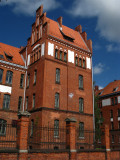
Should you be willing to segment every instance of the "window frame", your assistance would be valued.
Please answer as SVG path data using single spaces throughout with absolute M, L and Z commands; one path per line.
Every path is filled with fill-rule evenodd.
M 0 119 L 0 136 L 5 136 L 6 134 L 7 121 L 3 119 Z
M 6 76 L 6 84 L 11 85 L 12 85 L 13 73 L 12 71 L 8 70 L 7 69 Z
M 1 79 L 0 77 L 0 83 L 2 83 L 3 76 L 3 72 L 4 70 L 0 68 L 0 75 Z
M 32 108 L 35 108 L 35 92 L 33 95 Z
M 57 91 L 55 94 L 55 109 L 59 109 L 60 105 L 60 95 Z
M 19 96 L 18 103 L 18 112 L 22 110 L 22 96 Z
M 10 95 L 8 94 L 4 94 L 3 103 L 3 109 L 5 110 L 9 110 L 10 108 Z M 6 107 L 7 106 L 9 107 Z
M 27 77 L 27 88 L 29 88 L 30 82 L 30 74 L 28 74 Z
M 33 84 L 35 85 L 36 84 L 37 74 L 37 70 L 34 70 L 34 80 Z
M 79 99 L 79 112 L 82 113 L 84 112 L 84 100 L 81 96 Z
M 58 68 L 56 68 L 56 75 L 55 82 L 58 84 L 60 84 L 60 69 Z
M 84 138 L 84 122 L 79 122 L 79 138 L 82 139 Z
M 54 137 L 57 137 L 55 138 L 59 137 L 59 121 L 60 120 L 56 119 L 54 121 Z
M 83 75 L 79 75 L 79 89 L 83 90 L 84 88 L 83 79 Z
M 58 49 L 55 49 L 55 59 L 58 59 Z
M 24 74 L 21 74 L 20 83 L 20 88 L 23 88 L 24 84 L 23 86 L 24 82 Z

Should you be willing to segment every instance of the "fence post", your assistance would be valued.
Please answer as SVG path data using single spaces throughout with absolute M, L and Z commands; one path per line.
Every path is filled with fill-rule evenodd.
M 76 160 L 76 153 L 77 155 L 76 150 L 76 119 L 74 118 L 68 118 L 64 121 L 66 121 L 66 144 L 67 150 L 68 148 L 70 152 L 70 156 L 69 159 L 72 160 Z
M 109 125 L 105 125 L 105 142 L 106 148 L 107 160 L 108 160 L 112 159 L 110 157 L 110 136 L 109 129 Z
M 28 138 L 28 131 L 29 119 L 30 113 L 26 111 L 24 112 L 22 112 L 22 111 L 18 113 L 18 119 L 17 134 L 17 145 L 19 152 L 19 160 L 27 160 L 28 150 L 27 144 Z

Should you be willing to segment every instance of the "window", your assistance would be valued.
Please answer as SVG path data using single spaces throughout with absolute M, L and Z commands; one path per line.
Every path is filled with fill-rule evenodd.
M 24 74 L 21 74 L 20 83 L 20 87 L 23 88 L 24 78 Z
M 0 120 L 0 135 L 5 135 L 6 133 L 6 128 L 7 122 L 5 120 L 1 119 Z
M 120 131 L 120 121 L 118 121 L 118 128 Z
M 67 53 L 64 52 L 64 61 L 67 61 Z
M 118 101 L 116 96 L 115 99 L 115 105 L 117 105 Z
M 56 68 L 56 83 L 60 83 L 60 69 L 58 68 Z
M 30 74 L 28 74 L 27 83 L 27 87 L 29 87 L 30 79 Z
M 36 80 L 37 74 L 37 70 L 35 70 L 34 73 L 34 84 L 36 84 Z
M 22 97 L 20 95 L 18 103 L 18 111 L 21 111 L 22 109 Z
M 110 118 L 113 118 L 113 110 L 110 110 Z
M 114 98 L 111 98 L 112 105 L 114 105 Z
M 84 138 L 84 122 L 80 122 L 79 125 L 79 136 L 80 138 Z
M 111 130 L 114 130 L 114 124 L 115 123 L 111 122 Z
M 33 94 L 33 109 L 35 106 L 35 94 Z
M 11 71 L 7 71 L 6 80 L 7 85 L 8 84 L 12 84 L 12 80 L 13 72 Z
M 28 110 L 28 95 L 26 98 L 26 110 Z
M 120 117 L 120 109 L 118 109 L 118 117 Z
M 83 76 L 81 75 L 79 75 L 79 89 L 83 89 Z
M 79 66 L 82 67 L 82 60 L 83 59 L 79 58 Z
M 83 98 L 79 98 L 79 112 L 83 112 L 84 106 L 84 102 Z
M 75 57 L 75 64 L 77 67 L 78 63 L 78 59 L 79 58 Z
M 34 120 L 32 119 L 31 121 L 31 125 L 30 136 L 33 136 L 34 124 Z
M 54 120 L 54 136 L 57 137 L 59 136 L 59 120 Z
M 57 60 L 58 56 L 58 51 L 59 50 L 55 49 L 55 57 Z
M 114 143 L 114 135 L 112 135 L 112 143 Z
M 55 108 L 59 108 L 59 93 L 55 93 Z
M 62 51 L 60 51 L 60 60 L 62 60 Z
M 4 96 L 3 103 L 3 109 L 9 109 L 10 101 L 10 95 L 5 94 Z
M 83 59 L 83 68 L 85 68 L 85 59 Z
M 3 73 L 3 69 L 0 69 L 0 84 L 2 81 Z

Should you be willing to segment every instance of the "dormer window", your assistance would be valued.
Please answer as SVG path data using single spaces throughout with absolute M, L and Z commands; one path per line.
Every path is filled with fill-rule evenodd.
M 9 53 L 4 52 L 5 55 L 7 59 L 8 60 L 12 61 L 13 56 Z
M 114 92 L 118 90 L 118 87 L 117 87 L 113 89 L 113 93 Z
M 100 93 L 97 94 L 100 95 L 104 92 L 102 90 Z

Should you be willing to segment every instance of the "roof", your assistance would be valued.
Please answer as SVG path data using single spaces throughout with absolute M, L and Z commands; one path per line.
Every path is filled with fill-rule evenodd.
M 49 32 L 49 34 L 55 37 L 65 41 L 69 43 L 77 46 L 81 48 L 82 49 L 86 50 L 86 51 L 90 52 L 90 51 L 82 37 L 79 32 L 72 29 L 63 25 L 62 26 L 62 31 L 64 34 L 72 39 L 74 39 L 73 42 L 70 41 L 64 38 L 62 33 L 61 32 L 59 28 L 58 22 L 52 20 L 48 18 L 45 19 L 50 23 Z
M 23 60 L 19 52 L 20 50 L 21 49 L 5 44 L 0 42 L 0 60 L 6 61 L 12 63 L 24 66 L 25 65 Z
M 106 95 L 115 93 L 120 92 L 120 80 L 115 80 L 117 81 L 114 81 L 110 83 L 104 88 L 102 89 L 97 91 L 96 94 L 100 96 L 105 96 Z M 101 94 L 100 95 L 100 93 L 101 93 Z

